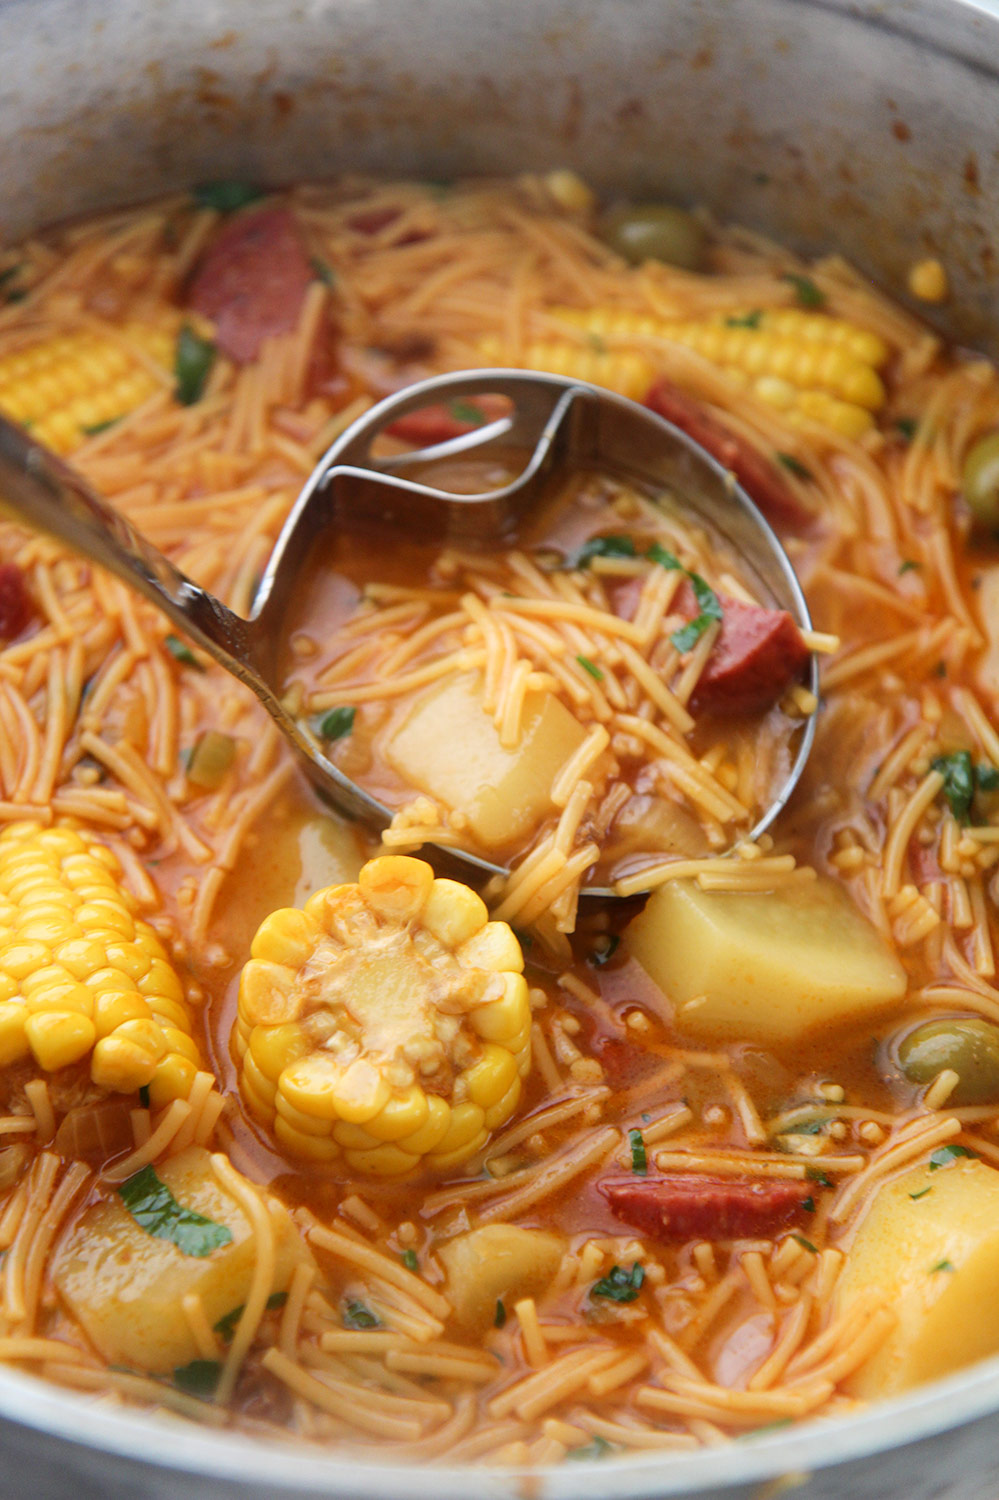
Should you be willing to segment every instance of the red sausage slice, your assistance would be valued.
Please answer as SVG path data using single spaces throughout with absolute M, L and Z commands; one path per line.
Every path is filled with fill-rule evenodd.
M 437 404 L 418 409 L 400 417 L 385 429 L 388 434 L 418 447 L 430 446 L 462 436 L 503 415 L 509 410 L 509 402 L 504 398 L 488 394 L 449 404 Z M 474 421 L 469 418 L 478 413 Z
M 730 430 L 705 410 L 699 402 L 666 379 L 660 379 L 649 389 L 644 404 L 687 434 L 723 466 L 731 471 L 749 496 L 772 523 L 792 529 L 801 529 L 814 519 L 800 503 L 777 469 L 744 439 Z
M 610 1180 L 599 1185 L 615 1217 L 660 1243 L 679 1243 L 693 1239 L 724 1240 L 769 1236 L 799 1219 L 811 1194 L 805 1183 L 776 1180 L 719 1180 L 687 1174 L 670 1177 Z
M 264 338 L 291 331 L 296 325 L 313 272 L 295 220 L 288 208 L 278 205 L 236 215 L 228 222 L 200 260 L 188 289 L 188 306 L 215 322 L 218 348 L 236 362 L 245 364 L 256 358 Z
M 758 714 L 773 706 L 806 665 L 809 652 L 791 615 L 786 611 L 768 609 L 722 595 L 722 628 L 695 689 L 694 707 L 726 715 Z M 685 580 L 676 595 L 676 608 L 689 620 L 699 613 L 691 585 Z
M 27 624 L 32 612 L 32 602 L 27 590 L 21 569 L 14 563 L 0 565 L 0 639 L 11 640 L 18 636 Z

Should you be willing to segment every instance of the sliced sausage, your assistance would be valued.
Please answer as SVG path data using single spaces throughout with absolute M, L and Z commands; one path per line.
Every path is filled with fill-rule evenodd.
M 275 205 L 236 215 L 228 221 L 198 263 L 188 289 L 188 306 L 215 322 L 217 347 L 239 364 L 254 361 L 265 338 L 291 331 L 296 326 L 313 271 L 294 216 L 285 206 Z
M 692 1239 L 725 1240 L 770 1236 L 806 1214 L 811 1195 L 809 1184 L 780 1180 L 716 1180 L 706 1176 L 684 1175 L 609 1180 L 599 1184 L 614 1216 L 659 1243 L 681 1243 Z
M 659 379 L 645 396 L 644 404 L 687 434 L 730 472 L 771 523 L 793 530 L 805 528 L 814 519 L 797 498 L 776 467 L 743 438 L 726 427 L 704 408 L 702 404 L 666 379 Z
M 32 602 L 28 593 L 22 570 L 14 563 L 0 564 L 0 639 L 11 640 L 18 636 L 27 624 L 32 613 Z
M 787 611 L 769 609 L 721 595 L 722 615 L 721 631 L 695 688 L 693 707 L 725 715 L 758 714 L 773 706 L 804 668 L 810 654 L 793 619 Z M 694 619 L 700 610 L 690 584 L 685 580 L 676 594 L 675 608 L 688 619 Z
M 432 446 L 466 434 L 507 413 L 510 404 L 505 398 L 486 395 L 456 402 L 434 404 L 403 415 L 390 424 L 385 430 L 390 435 L 418 447 Z

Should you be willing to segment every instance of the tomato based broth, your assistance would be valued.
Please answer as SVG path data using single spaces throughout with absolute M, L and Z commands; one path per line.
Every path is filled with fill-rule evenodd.
M 818 707 L 792 682 L 751 715 L 696 706 L 739 588 L 771 607 L 733 560 L 621 488 L 585 476 L 565 507 L 502 553 L 470 558 L 399 536 L 389 548 L 346 530 L 312 573 L 289 628 L 286 698 L 339 764 L 395 814 L 381 841 L 322 808 L 258 704 L 119 584 L 8 522 L 0 535 L 0 1359 L 78 1392 L 245 1433 L 399 1461 L 533 1465 L 714 1444 L 793 1421 L 850 1413 L 999 1350 L 999 997 L 995 960 L 999 801 L 997 562 L 988 474 L 999 428 L 999 376 L 985 361 L 946 347 L 917 319 L 833 257 L 806 266 L 782 248 L 660 204 L 651 258 L 632 265 L 628 224 L 649 227 L 642 207 L 603 210 L 579 179 L 558 174 L 450 187 L 348 180 L 262 197 L 237 183 L 71 226 L 0 252 L 0 409 L 55 447 L 195 579 L 244 614 L 296 493 L 336 436 L 384 394 L 433 373 L 492 364 L 569 373 L 649 404 L 730 468 L 779 531 L 804 588 L 823 655 Z M 514 755 L 529 693 L 558 723 L 533 816 L 475 845 L 464 806 L 437 806 L 392 747 L 425 693 L 449 690 L 471 682 L 465 701 Z M 470 433 L 500 411 L 484 402 L 407 415 L 385 441 L 396 454 Z M 478 892 L 434 873 L 424 855 L 449 841 L 509 859 L 512 875 Z M 795 795 L 767 835 L 744 839 L 814 710 L 816 746 Z M 438 759 L 471 743 L 430 716 L 428 736 Z M 465 459 L 432 475 L 473 491 L 483 476 Z M 576 899 L 593 876 L 617 880 L 625 900 Z M 673 643 L 698 610 L 710 618 L 685 651 Z

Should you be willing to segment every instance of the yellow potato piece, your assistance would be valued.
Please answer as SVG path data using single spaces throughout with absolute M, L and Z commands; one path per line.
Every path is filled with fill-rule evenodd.
M 978 1160 L 963 1159 L 932 1172 L 926 1164 L 882 1186 L 853 1243 L 837 1292 L 837 1311 L 846 1311 L 861 1297 L 872 1297 L 894 1312 L 898 1321 L 883 1344 L 849 1381 L 850 1394 L 865 1398 L 888 1396 L 942 1376 L 999 1350 L 999 1172 Z
M 54 1277 L 58 1291 L 101 1355 L 110 1363 L 156 1374 L 168 1373 L 200 1356 L 181 1306 L 185 1294 L 198 1294 L 210 1325 L 247 1301 L 253 1274 L 256 1241 L 243 1210 L 214 1175 L 207 1150 L 192 1146 L 157 1168 L 157 1175 L 181 1205 L 227 1227 L 233 1239 L 204 1257 L 187 1256 L 170 1241 L 149 1235 L 126 1209 L 117 1193 L 86 1211 L 57 1252 Z M 271 1198 L 270 1211 L 275 1234 L 276 1270 L 272 1291 L 286 1290 L 296 1262 L 310 1257 L 285 1208 Z
M 626 930 L 625 945 L 674 1005 L 676 1022 L 687 1032 L 704 1038 L 758 1042 L 770 1046 L 788 1045 L 818 1028 L 889 1007 L 906 992 L 906 973 L 876 932 L 836 885 L 820 877 L 812 882 L 765 893 L 703 892 L 694 881 L 676 880 L 661 886 Z
M 560 1237 L 543 1231 L 498 1224 L 487 1226 L 459 1235 L 440 1247 L 438 1254 L 447 1274 L 446 1294 L 452 1306 L 455 1321 L 465 1331 L 478 1335 L 495 1324 L 497 1302 L 502 1301 L 507 1314 L 512 1314 L 514 1302 L 528 1296 L 536 1296 L 548 1286 L 559 1266 L 565 1246 Z
M 501 745 L 499 732 L 481 704 L 481 681 L 475 674 L 464 674 L 425 694 L 386 745 L 386 758 L 405 782 L 466 816 L 475 839 L 489 850 L 509 845 L 531 833 L 553 809 L 550 794 L 554 778 L 585 738 L 585 730 L 557 698 L 537 693 L 526 696 L 519 744 L 509 749 Z

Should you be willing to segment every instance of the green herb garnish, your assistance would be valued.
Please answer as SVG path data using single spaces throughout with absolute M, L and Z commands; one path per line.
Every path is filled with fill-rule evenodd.
M 904 437 L 907 441 L 911 441 L 914 437 L 919 425 L 918 419 L 913 417 L 902 416 L 895 419 L 894 425 L 899 434 Z
M 85 436 L 91 437 L 101 434 L 117 424 L 122 419 L 119 415 L 94 424 L 84 425 L 81 429 Z
M 959 1144 L 948 1144 L 933 1151 L 929 1159 L 929 1168 L 931 1172 L 950 1166 L 953 1162 L 961 1158 L 977 1159 L 976 1153 Z
M 600 940 L 599 945 L 593 948 L 587 958 L 590 965 L 596 967 L 602 967 L 607 963 L 616 951 L 620 943 L 620 937 L 616 934 L 607 934 Z
M 179 1390 L 201 1399 L 209 1400 L 214 1397 L 223 1368 L 217 1360 L 195 1359 L 186 1365 L 175 1368 L 173 1372 L 173 1383 Z
M 799 304 L 804 307 L 813 308 L 819 308 L 824 306 L 827 299 L 825 295 L 810 277 L 794 273 L 785 273 L 781 278 L 794 287 Z
M 722 619 L 722 608 L 717 596 L 704 579 L 697 574 L 688 572 L 687 576 L 691 584 L 700 612 L 694 619 L 672 633 L 671 641 L 679 652 L 684 653 L 690 651 L 707 628 L 713 623 Z
M 138 1090 L 140 1105 L 144 1108 L 150 1108 L 150 1091 L 148 1085 L 142 1085 Z
M 233 1338 L 237 1326 L 245 1310 L 245 1304 L 241 1304 L 224 1315 L 213 1325 L 215 1331 L 227 1342 Z M 275 1310 L 281 1307 L 287 1302 L 287 1291 L 276 1291 L 269 1296 L 265 1305 L 266 1310 Z
M 678 558 L 671 552 L 655 541 L 646 551 L 646 557 L 669 571 L 686 571 Z
M 633 539 L 629 535 L 610 534 L 591 538 L 580 547 L 574 556 L 569 559 L 567 566 L 574 569 L 584 568 L 593 557 L 614 557 L 635 558 L 636 551 Z
M 194 188 L 192 196 L 197 206 L 212 209 L 222 214 L 229 214 L 263 197 L 262 189 L 252 184 L 236 180 L 221 180 L 202 184 Z
M 814 1213 L 816 1210 L 815 1202 L 813 1197 L 809 1196 L 803 1201 L 801 1206 L 803 1210 L 809 1213 Z
M 229 1228 L 181 1205 L 150 1165 L 143 1168 L 118 1187 L 118 1193 L 125 1207 L 140 1226 L 152 1236 L 172 1242 L 184 1255 L 202 1258 L 233 1240 Z
M 645 1277 L 644 1269 L 640 1262 L 635 1262 L 629 1271 L 623 1267 L 615 1264 L 606 1277 L 595 1282 L 590 1291 L 590 1297 L 597 1297 L 620 1303 L 630 1303 L 637 1299 Z
M 975 778 L 976 786 L 979 790 L 990 792 L 999 789 L 999 768 L 983 762 L 975 767 Z
M 216 349 L 213 343 L 197 334 L 188 323 L 181 327 L 177 340 L 174 371 L 176 381 L 175 392 L 176 398 L 182 405 L 191 405 L 197 402 L 202 395 L 216 356 Z
M 643 1136 L 640 1130 L 632 1128 L 628 1133 L 631 1155 L 632 1170 L 634 1174 L 643 1176 L 647 1175 L 647 1154 Z
M 474 426 L 482 426 L 486 421 L 486 415 L 481 408 L 473 404 L 459 400 L 453 400 L 448 403 L 448 410 L 450 414 L 456 421 Z
M 566 1460 L 581 1461 L 587 1461 L 603 1458 L 613 1451 L 612 1446 L 607 1440 L 596 1434 L 589 1444 L 569 1450 L 565 1455 Z
M 802 1235 L 798 1233 L 793 1233 L 791 1237 L 803 1248 L 815 1256 L 819 1253 L 817 1247 L 810 1241 Z
M 932 1190 L 932 1186 L 928 1186 L 916 1192 L 909 1194 L 910 1199 L 916 1201 L 929 1194 Z
M 931 764 L 933 769 L 941 773 L 944 779 L 942 791 L 955 818 L 961 823 L 968 822 L 974 791 L 974 780 L 971 753 L 965 750 L 934 758 Z
M 333 287 L 336 282 L 336 274 L 327 262 L 319 256 L 312 256 L 310 260 L 310 265 L 317 280 L 329 287 Z
M 825 1172 L 818 1168 L 809 1165 L 806 1169 L 806 1179 L 817 1183 L 821 1186 L 829 1188 L 833 1186 L 832 1181 Z
M 957 1269 L 949 1259 L 943 1259 L 930 1268 L 932 1274 L 940 1272 L 953 1272 Z
M 922 568 L 920 563 L 911 559 L 904 559 L 898 570 L 898 576 L 902 576 L 911 571 L 918 571 Z
M 593 678 L 598 681 L 602 681 L 604 676 L 603 671 L 589 658 L 584 655 L 577 655 L 576 660 L 579 665 Z
M 4 288 L 24 270 L 25 266 L 25 262 L 18 262 L 0 271 L 0 289 Z
M 797 477 L 808 481 L 813 477 L 810 470 L 792 454 L 782 451 L 776 451 L 776 457 L 782 466 Z
M 319 722 L 319 731 L 322 737 L 329 742 L 333 742 L 349 735 L 352 731 L 357 710 L 353 707 L 341 706 L 332 710 L 321 718 Z
M 779 1132 L 782 1135 L 794 1134 L 812 1136 L 821 1134 L 824 1128 L 830 1121 L 831 1116 L 822 1116 L 792 1124 Z
M 725 326 L 735 328 L 745 328 L 755 330 L 759 328 L 763 310 L 755 309 L 742 316 L 730 316 L 725 319 Z
M 401 1257 L 402 1262 L 405 1267 L 412 1272 L 418 1273 L 419 1269 L 419 1262 L 415 1249 L 408 1248 L 402 1252 Z
M 164 644 L 173 657 L 182 665 L 194 668 L 199 671 L 205 671 L 204 667 L 191 650 L 180 638 L 173 634 L 169 634 L 165 637 Z
M 736 1440 L 741 1441 L 774 1432 L 791 1425 L 794 1419 L 789 1417 L 782 1417 L 736 1436 Z
M 494 1318 L 494 1326 L 498 1329 L 503 1329 L 507 1320 L 507 1315 L 504 1303 L 501 1299 L 497 1299 Z
M 374 1313 L 362 1302 L 358 1300 L 350 1300 L 346 1303 L 342 1316 L 343 1326 L 348 1329 L 360 1330 L 377 1328 L 381 1326 L 380 1321 Z

